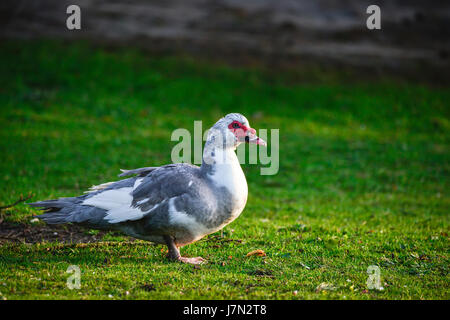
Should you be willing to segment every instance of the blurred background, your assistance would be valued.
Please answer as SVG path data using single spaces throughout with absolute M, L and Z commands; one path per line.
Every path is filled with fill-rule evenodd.
M 272 68 L 281 66 L 290 68 L 311 63 L 319 63 L 321 67 L 332 66 L 356 68 L 373 76 L 385 72 L 434 81 L 448 81 L 450 60 L 450 2 L 446 1 L 358 0 L 244 0 L 129 0 L 125 1 L 81 0 L 2 0 L 1 5 L 1 33 L 4 38 L 25 38 L 88 39 L 98 44 L 138 46 L 155 52 L 179 52 L 202 56 L 220 57 L 237 64 L 259 62 Z M 71 4 L 79 5 L 82 12 L 82 29 L 70 32 L 65 28 L 66 8 Z M 381 9 L 382 30 L 370 30 L 366 29 L 367 7 L 376 3 Z

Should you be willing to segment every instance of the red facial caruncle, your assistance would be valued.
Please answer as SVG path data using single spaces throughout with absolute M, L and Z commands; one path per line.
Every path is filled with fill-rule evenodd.
M 234 121 L 228 125 L 229 130 L 231 130 L 238 140 L 238 141 L 243 142 L 261 145 L 266 146 L 266 142 L 258 137 L 257 137 L 255 129 L 246 126 L 238 121 L 234 120 L 236 121 Z

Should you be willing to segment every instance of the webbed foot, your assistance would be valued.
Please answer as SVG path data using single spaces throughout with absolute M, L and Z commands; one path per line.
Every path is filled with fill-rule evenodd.
M 191 258 L 187 257 L 181 257 L 181 255 L 178 259 L 178 261 L 185 263 L 196 265 L 204 264 L 208 261 L 201 257 L 195 257 Z

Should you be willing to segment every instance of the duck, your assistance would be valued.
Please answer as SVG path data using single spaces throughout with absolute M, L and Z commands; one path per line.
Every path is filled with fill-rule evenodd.
M 82 195 L 28 203 L 32 207 L 40 209 L 44 213 L 34 216 L 49 224 L 63 224 L 70 223 L 92 229 L 118 231 L 128 236 L 168 246 L 167 259 L 196 265 L 208 262 L 203 257 L 183 257 L 180 253 L 180 248 L 197 241 L 210 234 L 217 232 L 240 216 L 246 205 L 248 194 L 248 185 L 235 151 L 241 143 L 246 143 L 267 146 L 266 142 L 256 135 L 256 130 L 251 127 L 246 117 L 239 113 L 230 113 L 217 121 L 209 130 L 203 150 L 201 166 L 185 163 L 176 163 L 155 167 L 146 167 L 123 171 L 119 176 L 125 179 L 100 184 L 92 187 Z

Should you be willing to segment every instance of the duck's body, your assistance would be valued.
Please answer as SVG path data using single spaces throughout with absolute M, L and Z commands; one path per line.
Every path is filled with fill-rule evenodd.
M 29 205 L 45 208 L 46 212 L 38 217 L 51 224 L 68 223 L 77 223 L 91 228 L 109 230 L 118 230 L 133 237 L 154 242 L 167 244 L 169 248 L 169 257 L 186 262 L 196 263 L 203 262 L 202 258 L 184 258 L 179 255 L 178 247 L 194 242 L 209 234 L 216 232 L 237 218 L 243 210 L 246 204 L 248 192 L 246 179 L 234 151 L 239 140 L 233 129 L 233 144 L 228 141 L 231 137 L 224 133 L 225 139 L 217 132 L 210 134 L 203 151 L 203 162 L 200 167 L 188 164 L 172 164 L 160 167 L 150 167 L 126 171 L 121 176 L 137 174 L 136 176 L 115 182 L 106 183 L 95 187 L 82 196 L 37 202 Z M 249 131 L 248 121 L 241 114 L 231 114 L 220 120 L 213 128 L 218 127 L 223 131 L 222 126 L 231 121 L 239 121 Z M 264 144 L 256 137 L 258 142 Z
M 127 199 L 128 204 L 137 203 L 137 210 L 144 212 L 141 219 L 126 221 L 112 224 L 113 229 L 121 231 L 133 237 L 158 243 L 165 243 L 163 236 L 168 234 L 172 236 L 176 245 L 181 246 L 194 242 L 209 234 L 216 232 L 237 218 L 243 210 L 246 204 L 248 191 L 245 177 L 240 165 L 219 165 L 208 168 L 195 166 L 187 164 L 175 164 L 157 168 L 143 177 L 130 178 L 131 194 L 132 200 Z M 85 199 L 84 204 L 96 204 L 96 196 Z M 116 221 L 122 217 L 109 215 L 105 216 Z M 233 187 L 229 182 L 236 182 L 240 187 Z M 217 177 L 228 177 L 225 183 Z M 105 191 L 97 196 L 101 198 L 104 195 L 108 196 Z M 149 199 L 147 194 L 152 194 L 153 198 Z M 123 191 L 129 193 L 128 189 Z M 214 174 L 209 173 L 214 170 Z

